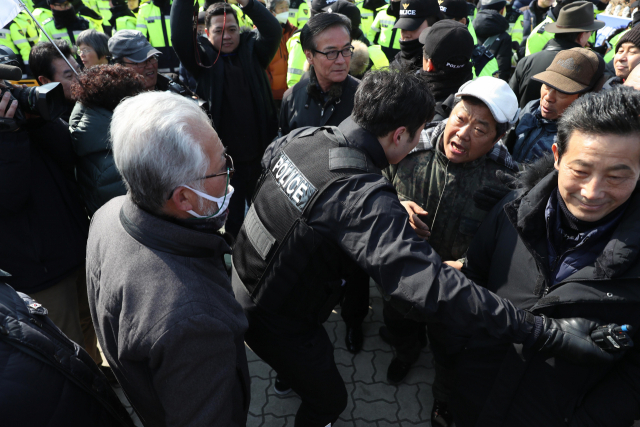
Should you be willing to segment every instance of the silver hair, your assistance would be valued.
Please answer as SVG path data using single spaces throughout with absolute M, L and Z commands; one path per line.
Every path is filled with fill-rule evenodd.
M 146 92 L 136 96 L 127 98 L 118 105 L 114 111 L 110 127 L 114 158 L 116 166 L 122 176 L 130 196 L 137 205 L 153 213 L 161 211 L 172 191 L 178 186 L 187 184 L 203 192 L 202 181 L 196 180 L 205 175 L 209 167 L 209 160 L 200 142 L 194 138 L 193 129 L 207 127 L 214 132 L 209 119 L 202 109 L 194 102 L 182 96 L 166 92 Z
M 285 2 L 287 3 L 287 6 L 290 6 L 290 0 L 267 0 L 266 4 L 268 10 L 273 12 L 278 5 Z

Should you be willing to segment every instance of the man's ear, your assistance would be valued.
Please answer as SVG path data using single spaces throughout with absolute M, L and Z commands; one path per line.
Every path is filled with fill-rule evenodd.
M 394 144 L 392 145 L 399 146 L 400 144 L 401 138 L 404 133 L 407 132 L 407 128 L 403 126 L 401 126 L 394 131 L 393 139 L 392 143 Z
M 38 76 L 38 80 L 41 85 L 44 85 L 52 82 L 51 80 L 44 76 Z
M 192 203 L 193 193 L 185 187 L 179 187 L 174 190 L 168 204 L 173 205 L 174 208 L 180 211 L 186 212 L 190 210 L 194 210 L 194 204 Z
M 307 50 L 304 51 L 308 63 L 311 65 L 313 65 L 313 54 L 311 51 Z
M 431 59 L 429 58 L 430 59 L 426 59 L 426 65 L 425 63 L 426 68 L 425 71 L 430 72 L 435 72 L 436 70 L 436 69 Z
M 559 163 L 558 148 L 556 143 L 555 142 L 552 146 L 552 150 L 554 158 L 554 168 L 557 170 L 559 170 Z

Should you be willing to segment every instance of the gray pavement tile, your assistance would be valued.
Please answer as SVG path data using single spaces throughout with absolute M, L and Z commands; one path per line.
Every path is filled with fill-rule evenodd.
M 419 423 L 424 421 L 421 415 L 422 413 L 422 406 L 420 400 L 416 398 L 418 395 L 419 389 L 419 385 L 408 385 L 406 384 L 397 388 L 399 389 L 396 394 L 397 402 L 399 403 L 400 409 L 397 415 L 401 421 L 408 421 L 416 423 Z
M 353 377 L 353 381 L 358 381 L 366 383 L 372 383 L 375 370 L 373 363 L 373 359 L 376 353 L 369 351 L 362 351 L 353 357 L 353 359 L 355 370 Z
M 383 383 L 364 384 L 360 383 L 356 383 L 356 389 L 354 393 L 354 398 L 362 400 L 366 402 L 374 402 L 379 400 L 383 400 L 389 403 L 393 403 L 397 402 L 396 395 L 398 388 L 395 386 Z
M 380 420 L 385 420 L 391 422 L 397 422 L 398 420 L 396 414 L 399 408 L 397 403 L 391 403 L 380 400 L 372 402 L 366 402 L 356 398 L 353 414 L 355 420 L 361 419 L 363 423 L 366 423 L 374 422 Z M 357 421 L 356 421 L 356 425 L 364 425 Z

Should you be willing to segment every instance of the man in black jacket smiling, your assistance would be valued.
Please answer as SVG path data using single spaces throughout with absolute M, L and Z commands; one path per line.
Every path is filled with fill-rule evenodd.
M 640 225 L 637 220 L 640 208 L 637 185 L 640 174 L 640 94 L 625 87 L 599 94 L 588 94 L 573 103 L 561 118 L 553 154 L 532 165 L 523 175 L 520 189 L 512 193 L 488 215 L 469 248 L 462 271 L 470 279 L 514 303 L 518 307 L 538 315 L 557 317 L 577 316 L 595 319 L 603 323 L 640 325 L 638 284 L 640 286 Z M 451 404 L 457 426 L 618 426 L 629 425 L 640 416 L 640 353 L 637 348 L 631 350 L 620 360 L 596 366 L 579 364 L 546 355 L 530 355 L 511 345 L 499 344 L 487 347 L 486 335 L 479 334 L 463 342 L 464 350 L 457 357 L 457 393 Z M 451 341 L 451 350 L 462 342 Z
M 266 70 L 278 49 L 282 35 L 282 30 L 278 21 L 258 0 L 239 0 L 243 11 L 255 24 L 256 30 L 241 33 L 235 10 L 225 2 L 216 3 L 208 8 L 205 19 L 205 32 L 207 37 L 199 37 L 197 46 L 192 35 L 192 14 L 193 2 L 186 0 L 175 0 L 173 4 L 171 15 L 172 44 L 183 65 L 197 81 L 197 94 L 210 103 L 210 113 L 215 128 L 234 160 L 237 173 L 231 183 L 235 189 L 235 195 L 231 203 L 226 230 L 235 236 L 243 220 L 246 204 L 250 202 L 253 190 L 261 172 L 260 161 L 265 148 L 277 134 L 277 114 Z

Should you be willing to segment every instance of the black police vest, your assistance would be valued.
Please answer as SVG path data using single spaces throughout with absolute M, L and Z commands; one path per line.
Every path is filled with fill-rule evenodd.
M 380 171 L 363 151 L 347 146 L 347 142 L 337 127 L 312 127 L 304 130 L 289 139 L 274 156 L 268 170 L 263 173 L 251 206 L 238 235 L 233 254 L 233 281 L 239 280 L 255 303 L 264 309 L 281 314 L 320 323 L 327 318 L 343 294 L 345 271 L 331 270 L 347 258 L 336 246 L 334 251 L 327 250 L 327 245 L 333 245 L 306 223 L 316 201 L 330 185 L 339 179 L 357 174 L 375 173 L 383 180 Z M 349 266 L 356 266 L 349 259 Z

